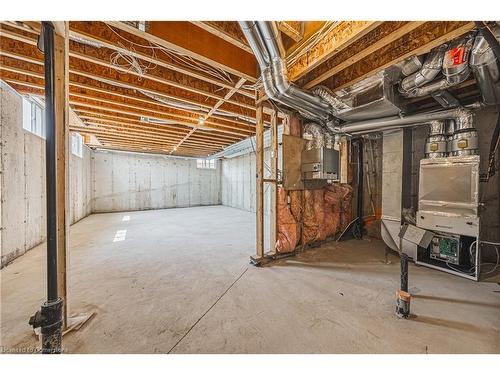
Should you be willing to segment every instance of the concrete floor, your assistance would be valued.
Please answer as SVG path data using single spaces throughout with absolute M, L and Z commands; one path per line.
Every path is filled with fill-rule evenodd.
M 83 328 L 64 337 L 64 351 L 72 353 L 460 353 L 500 353 L 500 286 L 495 282 L 477 283 L 422 267 L 410 266 L 413 319 L 406 321 L 395 318 L 395 293 L 399 280 L 399 258 L 391 254 L 386 257 L 382 242 L 375 240 L 353 240 L 341 243 L 331 243 L 262 268 L 248 266 L 248 256 L 254 252 L 254 214 L 223 206 L 90 215 L 71 228 L 71 243 L 69 291 L 70 312 L 94 311 L 96 315 Z M 36 346 L 36 339 L 26 321 L 38 309 L 45 295 L 45 245 L 40 245 L 1 270 L 1 346 L 5 349 Z

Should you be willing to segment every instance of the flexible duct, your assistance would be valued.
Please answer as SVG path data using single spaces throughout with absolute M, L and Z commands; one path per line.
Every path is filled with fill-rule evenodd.
M 318 123 L 311 122 L 304 125 L 303 130 L 303 138 L 308 140 L 306 147 L 307 150 L 320 148 L 325 146 L 325 132 L 323 128 Z
M 302 113 L 307 117 L 315 120 L 324 123 L 332 117 L 329 104 L 325 102 L 319 97 L 297 87 L 288 81 L 286 65 L 284 58 L 284 51 L 281 45 L 276 25 L 274 22 L 266 22 L 240 21 L 239 24 L 260 66 L 262 79 L 265 91 L 269 98 L 297 110 Z

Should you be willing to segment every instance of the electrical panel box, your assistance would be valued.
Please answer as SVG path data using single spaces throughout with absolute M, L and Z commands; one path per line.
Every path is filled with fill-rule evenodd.
M 339 171 L 340 165 L 339 151 L 330 148 L 322 147 L 319 148 L 302 151 L 302 163 L 301 168 L 303 180 L 338 180 L 340 175 Z
M 457 235 L 443 235 L 437 234 L 433 236 L 430 245 L 430 258 L 432 259 L 444 261 L 456 265 L 460 264 L 460 256 L 461 246 L 460 237 Z

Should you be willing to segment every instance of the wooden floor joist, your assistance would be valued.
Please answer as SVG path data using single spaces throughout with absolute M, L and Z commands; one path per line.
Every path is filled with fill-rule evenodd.
M 427 22 L 421 26 L 383 47 L 363 60 L 356 63 L 348 67 L 331 77 L 323 81 L 322 83 L 333 90 L 338 90 L 352 85 L 373 74 L 391 66 L 413 55 L 419 55 L 430 51 L 431 49 L 460 36 L 472 30 L 474 26 L 474 22 L 451 21 L 449 22 Z
M 165 21 L 151 21 L 148 25 L 148 32 L 146 33 L 120 22 L 106 22 L 112 26 L 168 48 L 178 53 L 188 55 L 207 64 L 212 65 L 251 82 L 255 82 L 258 70 L 256 60 L 252 54 L 237 47 L 223 39 L 219 38 L 211 33 L 189 22 Z
M 258 119 L 266 126 L 272 123 L 273 108 L 259 92 L 259 101 L 255 102 L 256 83 L 259 72 L 256 61 L 237 21 L 170 22 L 158 21 L 148 22 L 145 32 L 123 22 L 73 21 L 68 24 L 69 103 L 88 129 L 109 145 L 136 150 L 149 139 L 157 143 L 150 151 L 177 155 L 181 153 L 202 156 L 256 134 Z M 336 90 L 348 87 L 413 55 L 424 54 L 439 45 L 467 33 L 475 26 L 472 22 L 450 21 L 393 21 L 389 22 L 355 21 L 326 22 L 322 21 L 279 21 L 279 26 L 289 59 L 288 77 L 299 86 L 309 90 L 320 84 Z M 43 96 L 44 88 L 43 54 L 37 48 L 40 22 L 21 23 L 0 21 L 0 77 L 22 94 Z M 478 94 L 473 81 L 464 94 L 466 98 Z M 409 105 L 432 105 L 434 101 L 408 100 Z M 117 143 L 122 136 L 124 144 Z M 277 117 L 285 118 L 280 111 Z
M 300 57 L 289 69 L 289 76 L 291 80 L 296 80 L 329 58 L 334 54 L 348 46 L 380 24 L 380 22 L 368 21 L 341 21 L 333 28 L 320 40 Z
M 340 52 L 335 54 L 329 59 L 312 70 L 305 75 L 299 80 L 298 84 L 308 89 L 320 84 L 321 82 L 357 62 L 362 60 L 386 45 L 402 37 L 409 32 L 422 25 L 425 22 L 415 21 L 409 22 L 385 22 L 355 42 L 349 47 Z
M 192 127 L 198 126 L 198 116 L 194 115 L 189 116 L 167 111 L 163 108 L 158 108 L 153 105 L 146 106 L 142 105 L 135 105 L 130 101 L 124 101 L 112 100 L 98 96 L 90 96 L 71 92 L 70 103 L 75 106 L 80 105 L 98 109 L 111 110 L 116 113 L 147 117 L 176 123 Z M 218 120 L 210 120 L 206 121 L 204 126 L 225 133 L 238 135 L 253 134 L 253 125 L 236 125 Z M 18 88 L 25 86 L 26 88 L 20 89 L 25 93 L 29 93 L 42 94 L 41 85 L 27 84 L 26 86 L 22 81 L 10 79 L 3 71 L 7 68 L 3 67 L 0 70 L 0 77 Z

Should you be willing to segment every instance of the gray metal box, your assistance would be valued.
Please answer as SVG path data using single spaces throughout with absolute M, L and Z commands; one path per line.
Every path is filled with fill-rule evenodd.
M 422 229 L 407 223 L 403 225 L 399 234 L 399 237 L 421 247 L 427 248 L 429 245 L 434 235 L 432 232 Z
M 320 148 L 302 151 L 302 167 L 301 165 L 302 176 L 304 180 L 338 180 L 339 174 L 339 168 L 340 164 L 339 151 L 332 149 L 324 147 Z

